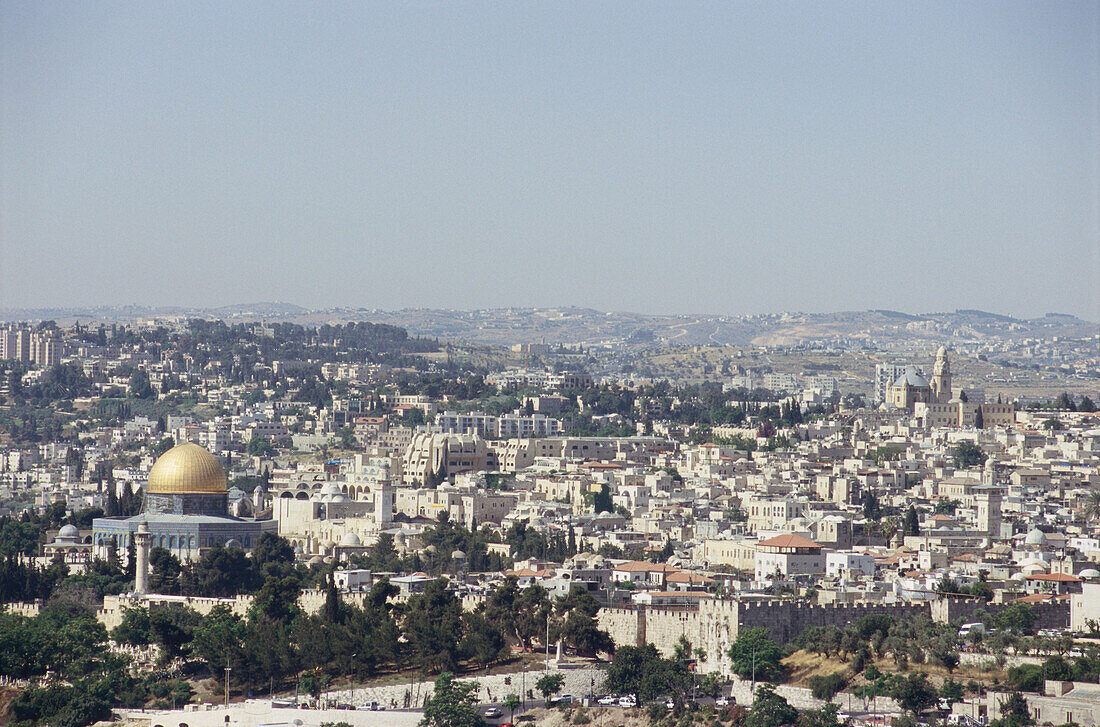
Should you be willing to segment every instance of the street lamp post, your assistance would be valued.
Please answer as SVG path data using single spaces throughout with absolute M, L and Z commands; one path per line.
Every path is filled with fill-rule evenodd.
M 549 663 L 550 659 L 549 654 L 549 644 L 550 622 L 552 611 L 550 611 L 547 616 L 546 629 L 546 653 L 545 670 L 549 672 Z
M 225 668 L 225 687 L 224 704 L 226 709 L 228 709 L 229 696 L 230 690 L 230 677 L 231 667 L 227 665 Z

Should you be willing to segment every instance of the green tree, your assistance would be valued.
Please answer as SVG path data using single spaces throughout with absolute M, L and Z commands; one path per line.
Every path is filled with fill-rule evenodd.
M 651 643 L 640 647 L 621 646 L 615 649 L 614 656 L 607 672 L 607 682 L 609 690 L 622 694 L 634 694 L 640 704 L 664 696 L 671 696 L 678 706 L 683 704 L 685 694 L 690 690 L 692 683 L 691 674 L 686 665 L 674 659 L 663 659 Z
M 336 434 L 340 448 L 349 449 L 354 448 L 356 444 L 354 430 L 348 426 L 346 426 L 337 428 Z
M 153 593 L 173 595 L 179 593 L 180 587 L 179 581 L 182 568 L 179 559 L 168 550 L 161 547 L 155 547 L 150 550 L 149 563 L 151 567 L 150 582 L 150 589 Z
M 614 508 L 610 492 L 610 486 L 605 483 L 600 485 L 600 490 L 593 494 L 593 505 L 595 513 L 609 512 L 613 512 Z
M 140 399 L 151 399 L 156 397 L 156 393 L 151 385 L 148 373 L 140 369 L 136 369 L 131 375 L 129 382 L 129 392 L 130 396 Z
M 940 698 L 948 703 L 949 706 L 961 701 L 965 698 L 963 684 L 950 678 L 945 680 L 941 686 L 939 693 Z
M 148 608 L 126 607 L 123 611 L 123 617 L 121 623 L 111 631 L 111 637 L 115 642 L 137 646 L 144 646 L 152 643 L 153 639 Z
M 1082 508 L 1082 516 L 1087 521 L 1100 521 L 1100 488 L 1093 488 L 1086 494 Z
M 1014 692 L 1000 703 L 1001 718 L 990 723 L 990 727 L 1027 727 L 1036 723 L 1031 715 L 1027 700 L 1020 692 Z
M 250 456 L 269 457 L 275 455 L 275 449 L 271 442 L 265 437 L 258 435 L 254 435 L 246 445 L 246 451 Z
M 775 692 L 775 687 L 770 684 L 761 684 L 756 691 L 750 712 L 744 723 L 746 727 L 781 727 L 794 724 L 798 721 L 798 711 L 789 704 L 785 698 Z
M 474 662 L 486 667 L 502 658 L 507 650 L 507 642 L 499 624 L 478 613 L 464 613 L 463 617 L 465 624 L 465 634 L 462 639 L 460 646 L 461 653 Z
M 880 504 L 878 499 L 873 492 L 868 492 L 864 498 L 863 505 L 863 514 L 865 519 L 873 521 L 879 520 L 882 513 Z
M 784 676 L 784 670 L 781 663 L 784 653 L 782 647 L 770 639 L 768 627 L 753 627 L 740 630 L 737 639 L 730 647 L 728 653 L 732 663 L 732 669 L 740 678 L 771 682 L 780 681 Z
M 958 442 L 952 451 L 954 464 L 957 469 L 966 469 L 984 464 L 988 456 L 974 442 L 967 440 Z
M 564 683 L 564 676 L 558 672 L 548 672 L 539 677 L 535 684 L 536 689 L 541 693 L 549 705 L 549 697 L 560 690 Z
M 822 676 L 812 676 L 808 681 L 813 697 L 828 702 L 832 700 L 834 696 L 846 686 L 846 680 L 842 672 L 835 672 L 830 674 Z
M 191 564 L 184 569 L 180 577 L 182 594 L 187 595 L 213 597 L 231 597 L 248 591 L 254 581 L 254 576 L 250 561 L 241 548 L 226 548 L 221 546 L 208 549 L 198 561 Z
M 413 595 L 407 603 L 404 630 L 419 664 L 426 671 L 436 670 L 449 671 L 457 665 L 459 650 L 459 642 L 463 633 L 462 609 L 459 601 L 447 588 L 447 580 L 440 578 L 428 584 L 423 593 Z
M 479 710 L 477 696 L 479 688 L 478 683 L 456 681 L 452 673 L 444 672 L 435 680 L 433 693 L 425 705 L 423 718 L 419 723 L 419 727 L 481 727 L 485 724 Z
M 514 712 L 521 706 L 522 701 L 518 695 L 514 693 L 509 693 L 504 697 L 503 704 L 504 708 L 509 709 L 509 721 L 514 723 Z
M 195 630 L 201 622 L 201 616 L 191 608 L 169 606 L 150 609 L 149 615 L 151 632 L 156 642 L 161 648 L 161 661 L 165 664 L 188 653 L 193 640 Z
M 248 671 L 245 647 L 246 625 L 240 617 L 232 613 L 227 605 L 219 604 L 206 614 L 196 626 L 191 646 L 192 652 L 202 659 L 212 674 L 219 676 L 228 664 L 239 678 L 246 676 Z
M 906 512 L 904 524 L 904 534 L 907 535 L 916 536 L 920 534 L 920 528 L 918 514 L 914 506 L 910 505 Z
M 819 709 L 807 709 L 802 711 L 799 715 L 797 721 L 797 727 L 841 727 L 843 723 L 840 720 L 838 716 L 839 708 L 837 704 L 829 703 L 824 705 Z
M 899 680 L 895 685 L 891 695 L 897 702 L 899 706 L 915 715 L 919 715 L 937 703 L 938 697 L 936 690 L 928 681 L 925 673 L 913 673 L 906 678 Z

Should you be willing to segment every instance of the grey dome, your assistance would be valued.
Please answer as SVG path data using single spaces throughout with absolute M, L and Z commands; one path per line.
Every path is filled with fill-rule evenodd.
M 1035 528 L 1028 532 L 1025 541 L 1026 544 L 1031 545 L 1045 545 L 1047 542 L 1047 538 L 1045 533 L 1037 528 Z
M 929 387 L 928 381 L 917 372 L 915 368 L 910 367 L 906 369 L 905 373 L 896 380 L 892 385 L 899 387 L 907 386 L 915 388 L 925 388 Z

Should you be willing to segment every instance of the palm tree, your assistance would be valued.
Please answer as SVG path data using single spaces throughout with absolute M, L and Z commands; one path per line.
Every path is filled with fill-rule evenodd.
M 898 521 L 897 517 L 889 517 L 881 520 L 878 525 L 878 528 L 885 540 L 885 544 L 889 546 L 898 531 Z
M 1083 516 L 1086 522 L 1095 520 L 1100 521 L 1100 488 L 1095 489 L 1091 489 L 1085 497 L 1083 508 Z

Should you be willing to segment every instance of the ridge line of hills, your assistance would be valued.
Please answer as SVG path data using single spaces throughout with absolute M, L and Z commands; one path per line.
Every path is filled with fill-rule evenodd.
M 967 340 L 972 341 L 1097 337 L 1100 349 L 1100 325 L 1068 314 L 1052 313 L 1028 320 L 969 308 L 949 312 L 913 314 L 885 309 L 828 313 L 785 313 L 750 315 L 686 314 L 667 315 L 601 311 L 582 307 L 504 308 L 466 310 L 419 308 L 385 310 L 351 307 L 308 309 L 294 304 L 265 302 L 206 308 L 175 306 L 157 307 L 137 305 L 40 309 L 8 309 L 0 312 L 0 321 L 56 320 L 63 325 L 76 321 L 129 322 L 160 318 L 216 318 L 235 323 L 256 322 L 286 322 L 315 325 L 363 320 L 400 326 L 412 335 L 491 345 L 522 343 L 568 344 L 715 345 L 798 345 L 812 342 L 854 345 L 879 345 L 903 339 L 929 341 Z

